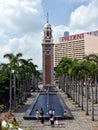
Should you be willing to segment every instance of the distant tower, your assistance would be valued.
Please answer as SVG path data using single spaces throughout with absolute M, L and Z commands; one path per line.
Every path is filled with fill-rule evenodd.
M 64 36 L 69 36 L 69 32 L 67 31 L 65 31 L 64 34 Z
M 53 67 L 54 59 L 53 55 L 54 57 L 53 51 L 54 53 L 53 49 L 54 47 L 52 33 L 51 25 L 49 23 L 48 16 L 48 12 L 47 14 L 47 21 L 44 27 L 44 35 L 42 43 L 42 52 L 43 66 L 42 64 L 43 68 L 43 85 L 46 86 L 53 86 L 54 76 L 54 68 Z

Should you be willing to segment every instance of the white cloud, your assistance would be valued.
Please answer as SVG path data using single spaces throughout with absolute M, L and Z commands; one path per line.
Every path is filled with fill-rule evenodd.
M 69 31 L 70 34 L 76 34 L 85 32 L 89 31 L 93 31 L 98 30 L 98 14 L 97 16 L 98 8 L 98 0 L 74 0 L 72 1 L 79 2 L 88 2 L 88 4 L 86 5 L 82 5 L 77 8 L 71 13 L 69 25 L 68 26 L 60 25 L 53 27 L 53 31 L 54 41 L 56 37 L 56 39 L 57 39 L 62 36 L 63 36 L 64 31 Z
M 36 34 L 31 32 L 31 33 L 26 34 L 24 37 L 18 39 L 18 38 L 11 39 L 8 46 L 12 49 L 10 50 L 13 50 L 14 53 L 17 53 L 17 50 L 23 54 L 23 57 L 29 59 L 27 58 L 32 58 L 35 64 L 39 65 L 39 68 L 41 68 L 42 59 L 41 50 L 42 52 L 41 45 L 41 41 L 42 43 L 41 39 L 42 37 L 41 33 Z
M 54 26 L 53 29 L 53 37 L 55 42 L 58 42 L 60 36 L 61 38 L 63 36 L 65 31 L 69 31 L 69 28 L 63 25 L 58 25 L 60 26 Z
M 33 30 L 33 31 L 38 32 L 40 28 L 41 24 L 40 16 L 42 12 L 41 0 L 35 0 L 37 1 L 33 0 L 32 1 L 30 0 L 1 0 L 0 3 L 0 30 L 3 30 L 12 35 L 14 33 L 16 36 L 18 32 L 22 34 L 24 34 Z
M 91 0 L 72 0 L 75 2 L 81 3 L 79 2 L 83 3 L 93 1 Z
M 0 52 L 1 56 L 0 59 L 1 63 L 4 59 L 3 60 L 3 55 L 6 53 L 16 53 L 20 52 L 23 54 L 24 58 L 32 58 L 34 62 L 34 63 L 38 65 L 41 70 L 42 66 L 42 49 L 41 45 L 43 36 L 43 21 L 42 17 L 43 15 L 42 0 L 0 0 Z M 67 27 L 63 25 L 54 26 L 52 25 L 53 32 L 53 36 L 54 40 L 59 38 L 59 37 L 63 36 L 64 31 L 69 31 L 71 35 L 72 34 L 81 32 L 94 30 L 98 29 L 98 14 L 97 16 L 98 8 L 98 4 L 97 0 L 90 0 L 93 2 L 90 2 L 87 6 L 82 5 L 74 10 L 71 15 L 70 18 L 70 22 L 68 26 Z
M 41 3 L 43 1 L 39 0 L 4 0 L 0 0 L 0 55 L 1 53 L 0 61 L 3 62 L 4 60 L 3 55 L 7 53 L 15 53 L 15 54 L 19 52 L 23 53 L 24 58 L 32 58 L 35 64 L 39 65 L 39 69 L 41 66 L 41 61 L 38 59 L 41 58 L 41 42 L 42 36 L 41 38 L 42 24 L 43 24 L 42 21 L 41 17 L 43 12 L 43 9 Z M 38 57 L 40 58 L 37 58 Z
M 97 23 L 98 19 L 98 14 L 97 16 L 98 8 L 98 4 L 97 0 L 93 0 L 88 6 L 84 6 L 84 5 L 81 6 L 76 9 L 74 9 L 76 10 L 72 12 L 70 20 L 70 29 L 73 30 L 78 30 L 76 31 L 81 30 L 96 30 L 98 27 L 98 21 Z

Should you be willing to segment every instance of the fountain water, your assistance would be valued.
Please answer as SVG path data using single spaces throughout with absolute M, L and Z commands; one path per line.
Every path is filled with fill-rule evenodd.
M 58 117 L 58 119 L 65 119 L 64 114 L 64 110 L 66 110 L 67 114 L 66 119 L 72 119 L 73 117 L 70 111 L 66 105 L 63 100 L 57 92 L 54 87 L 44 87 L 43 92 L 39 93 L 38 97 L 36 99 L 34 104 L 31 104 L 30 108 L 28 109 L 24 117 L 24 119 L 36 119 L 36 109 L 39 109 L 40 111 L 40 108 L 43 108 L 44 112 L 44 116 L 47 120 L 48 119 L 50 118 L 49 113 L 49 109 L 54 108 L 55 110 L 55 117 Z

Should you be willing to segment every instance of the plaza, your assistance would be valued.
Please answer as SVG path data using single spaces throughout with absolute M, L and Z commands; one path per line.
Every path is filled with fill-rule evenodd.
M 74 119 L 70 120 L 59 120 L 59 124 L 57 125 L 55 124 L 53 128 L 50 124 L 50 121 L 45 120 L 45 123 L 43 124 L 41 124 L 40 120 L 24 120 L 23 117 L 26 111 L 31 104 L 34 100 L 35 96 L 36 98 L 36 93 L 32 93 L 32 96 L 28 98 L 26 103 L 21 108 L 17 109 L 17 111 L 13 113 L 18 121 L 21 121 L 20 128 L 22 128 L 24 130 L 98 130 L 98 104 L 95 105 L 95 121 L 92 121 L 91 116 L 91 109 L 90 109 L 89 110 L 89 114 L 87 117 L 85 113 L 85 108 L 83 112 L 80 107 L 76 107 L 78 106 L 69 98 L 67 96 L 64 92 L 58 89 L 58 92 L 62 97 L 66 103 L 70 110 L 73 115 Z M 90 108 L 90 102 L 89 103 L 89 108 Z M 84 101 L 85 103 L 85 100 Z
M 98 130 L 98 21 L 97 23 L 98 1 L 96 0 L 62 0 L 58 1 L 36 0 L 4 0 L 6 1 L 1 0 L 0 3 L 0 19 L 0 42 L 1 40 L 0 49 L 1 54 L 0 57 L 1 61 L 0 66 L 0 130 L 58 130 Z M 56 88 L 56 91 L 49 92 L 52 87 Z M 43 85 L 41 90 L 39 84 Z M 50 15 L 50 20 L 49 18 L 48 11 Z M 47 86 L 50 89 L 46 89 Z M 45 87 L 44 91 L 42 89 Z M 4 127 L 4 122 L 6 123 Z M 52 114 L 49 113 L 52 111 Z

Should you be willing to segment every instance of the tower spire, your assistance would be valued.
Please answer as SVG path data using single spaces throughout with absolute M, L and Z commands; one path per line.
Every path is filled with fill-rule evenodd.
M 49 18 L 48 13 L 47 11 L 47 24 L 49 22 Z

